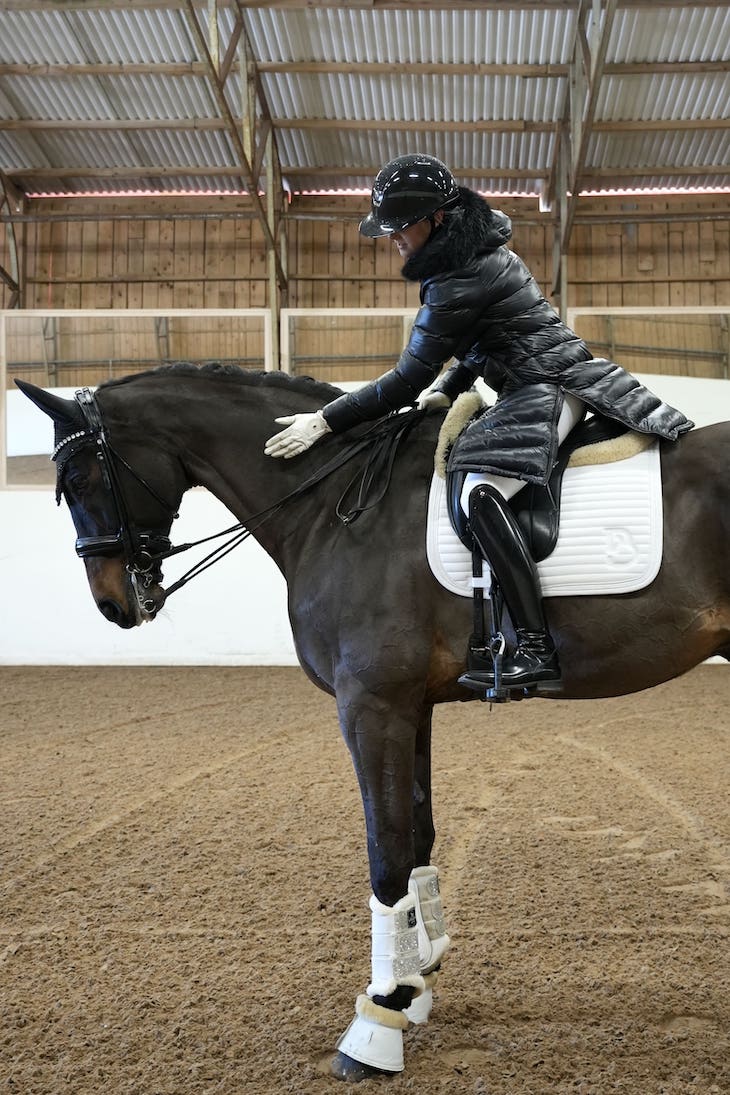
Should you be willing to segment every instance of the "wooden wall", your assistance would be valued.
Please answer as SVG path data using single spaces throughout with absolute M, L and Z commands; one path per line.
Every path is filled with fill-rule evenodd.
M 12 314 L 6 322 L 6 348 L 9 385 L 15 377 L 46 386 L 82 386 L 152 368 L 164 361 L 231 362 L 248 368 L 261 368 L 265 351 L 264 319 L 256 317 L 198 316 L 141 317 L 124 314 L 120 311 L 119 317 L 35 317 L 27 312 Z
M 594 355 L 616 361 L 632 372 L 715 378 L 728 378 L 730 374 L 730 337 L 729 332 L 730 310 L 724 314 L 652 315 L 651 310 L 640 316 L 577 316 L 572 326 L 589 344 Z
M 140 197 L 114 201 L 114 212 L 127 219 L 40 221 L 17 227 L 21 244 L 25 308 L 192 308 L 265 307 L 268 303 L 268 282 L 263 235 L 239 198 L 164 199 Z M 583 199 L 580 220 L 574 228 L 569 259 L 568 305 L 577 306 L 727 306 L 730 312 L 730 224 L 726 198 L 702 196 L 661 201 L 645 198 Z M 310 308 L 417 308 L 419 287 L 402 281 L 398 253 L 387 240 L 368 241 L 358 235 L 357 224 L 368 203 L 365 199 L 326 197 L 294 200 L 287 223 L 288 306 Z M 133 354 L 128 335 L 110 336 L 98 352 L 89 327 L 74 336 L 27 348 L 29 361 L 40 361 L 39 352 L 62 352 L 62 360 L 80 362 L 96 351 L 100 356 L 157 360 L 166 346 L 171 357 L 240 359 L 248 365 L 261 353 L 259 335 L 251 332 L 243 346 L 223 330 L 207 334 L 199 324 L 184 335 L 179 327 L 172 344 L 145 329 Z M 296 341 L 301 361 L 312 363 L 311 371 L 328 377 L 332 369 L 317 370 L 319 356 L 341 356 L 348 376 L 352 367 L 362 375 L 378 375 L 402 345 L 402 325 L 372 318 L 335 331 L 321 319 L 297 328 Z M 501 202 L 514 221 L 514 243 L 548 296 L 551 288 L 553 230 L 548 216 L 539 214 L 534 198 Z M 692 375 L 725 375 L 723 333 L 720 325 L 701 348 L 712 351 L 707 357 L 673 356 L 664 370 L 631 360 L 628 367 L 642 371 L 688 371 Z M 111 207 L 108 199 L 31 202 L 34 214 L 103 215 Z M 588 325 L 586 335 L 597 339 L 596 353 L 608 353 L 608 347 L 631 346 L 648 332 L 612 330 Z M 658 331 L 656 344 L 671 350 L 694 347 L 696 332 L 673 334 L 669 346 Z M 0 263 L 7 266 L 4 234 L 0 229 Z M 0 285 L 0 305 L 7 307 L 9 292 Z M 325 208 L 327 219 L 309 219 Z

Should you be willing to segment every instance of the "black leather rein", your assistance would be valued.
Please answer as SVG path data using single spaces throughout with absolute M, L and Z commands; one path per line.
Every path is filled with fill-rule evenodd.
M 74 393 L 87 427 L 62 439 L 51 456 L 57 465 L 56 499 L 60 502 L 65 467 L 72 455 L 86 445 L 94 444 L 104 486 L 111 495 L 117 521 L 117 531 L 111 534 L 76 538 L 76 552 L 79 557 L 122 557 L 134 584 L 144 590 L 160 578 L 160 565 L 166 559 L 222 537 L 230 537 L 196 563 L 165 591 L 165 599 L 242 543 L 258 528 L 290 502 L 300 497 L 360 453 L 370 448 L 368 456 L 337 502 L 336 514 L 347 526 L 383 498 L 388 488 L 398 445 L 425 413 L 416 409 L 392 414 L 378 421 L 358 439 L 344 449 L 291 492 L 247 519 L 219 532 L 175 547 L 165 532 L 137 528 L 130 517 L 118 473 L 119 464 L 160 504 L 169 522 L 179 517 L 176 507 L 169 505 L 143 477 L 139 475 L 111 445 L 94 392 L 86 387 Z M 353 507 L 346 509 L 346 498 L 357 487 L 357 497 Z M 371 497 L 377 484 L 377 495 Z

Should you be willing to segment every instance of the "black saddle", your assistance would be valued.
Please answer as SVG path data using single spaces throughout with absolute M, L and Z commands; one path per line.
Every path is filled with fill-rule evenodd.
M 535 563 L 548 557 L 556 546 L 559 529 L 561 491 L 563 474 L 571 456 L 577 449 L 621 436 L 629 431 L 627 427 L 613 420 L 594 415 L 574 428 L 560 447 L 557 462 L 546 485 L 528 483 L 509 503 L 522 529 Z M 467 471 L 455 471 L 447 474 L 447 506 L 450 520 L 456 534 L 467 549 L 473 552 L 474 546 L 466 515 L 461 506 L 460 498 Z

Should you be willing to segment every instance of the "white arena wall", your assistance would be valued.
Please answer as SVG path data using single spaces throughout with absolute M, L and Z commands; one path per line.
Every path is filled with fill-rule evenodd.
M 84 567 L 74 554 L 75 533 L 66 507 L 57 508 L 50 488 L 0 490 L 0 664 L 179 665 L 289 665 L 297 663 L 286 609 L 286 590 L 283 578 L 266 554 L 251 540 L 174 595 L 158 619 L 151 624 L 125 632 L 106 622 L 95 607 L 86 581 Z M 640 378 L 655 392 L 684 411 L 700 426 L 730 418 L 730 381 L 647 375 Z M 7 438 L 10 456 L 50 451 L 49 422 L 16 392 L 8 392 Z M 204 490 L 188 493 L 173 531 L 176 542 L 198 538 L 233 523 L 229 512 Z M 189 566 L 184 556 L 164 568 L 168 584 Z

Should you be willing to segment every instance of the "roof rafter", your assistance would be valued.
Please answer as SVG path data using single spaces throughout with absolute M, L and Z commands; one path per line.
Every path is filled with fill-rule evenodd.
M 185 9 L 188 0 L 0 0 L 0 10 L 32 11 L 87 10 L 124 10 Z M 535 10 L 573 11 L 575 7 L 575 0 L 458 0 L 458 8 L 462 10 L 490 10 L 494 11 Z M 318 0 L 318 7 L 372 11 L 379 10 L 416 10 L 425 6 L 418 0 Z M 663 8 L 719 8 L 727 6 L 727 0 L 619 0 L 618 7 L 626 10 L 653 9 L 660 3 Z M 241 7 L 290 10 L 310 10 L 315 6 L 312 0 L 241 0 Z M 454 10 L 453 0 L 434 0 L 427 6 L 433 10 Z M 221 6 L 237 7 L 237 0 L 218 0 Z M 196 8 L 205 9 L 207 0 L 192 0 Z
M 514 191 L 508 180 L 532 180 L 543 202 L 563 205 L 563 235 L 568 236 L 578 194 L 590 183 L 592 188 L 636 187 L 655 176 L 664 187 L 674 180 L 700 178 L 711 188 L 727 181 L 722 142 L 730 124 L 722 105 L 722 81 L 730 71 L 725 22 L 712 13 L 713 36 L 695 34 L 710 9 L 726 8 L 730 0 L 0 0 L 0 22 L 5 11 L 48 14 L 17 21 L 24 60 L 0 63 L 0 84 L 7 108 L 0 119 L 1 165 L 12 169 L 12 179 L 29 190 L 93 189 L 93 179 L 135 180 L 145 190 L 165 189 L 154 180 L 179 178 L 174 188 L 197 190 L 194 178 L 209 178 L 209 189 L 248 193 L 277 243 L 285 174 L 302 189 L 363 187 L 379 164 L 362 163 L 420 132 L 429 146 L 471 163 L 453 169 L 481 189 Z M 376 46 L 360 53 L 369 59 L 348 61 L 351 49 L 332 47 L 333 19 L 341 29 L 377 18 L 377 11 L 410 12 L 415 27 L 424 12 L 450 11 L 469 29 L 477 12 L 515 13 L 552 10 L 549 42 L 473 54 L 454 41 L 455 63 L 422 59 L 395 67 L 383 59 L 388 53 Z M 614 64 L 607 59 L 610 22 L 619 9 L 640 11 L 648 26 L 661 26 L 675 9 L 694 11 L 680 60 L 670 61 L 662 44 L 638 52 L 626 36 L 631 28 L 615 22 Z M 155 49 L 136 48 L 136 30 L 130 25 L 131 63 L 114 62 L 98 42 L 94 12 L 109 13 L 109 26 L 121 28 L 126 13 L 151 11 Z M 40 63 L 49 55 L 41 45 L 36 23 L 55 27 L 54 19 L 78 35 L 78 48 L 52 52 L 54 58 L 69 56 L 70 63 Z M 289 13 L 331 9 L 313 21 L 311 42 L 287 33 L 300 19 Z M 601 75 L 616 81 L 602 113 L 597 106 Z M 633 135 L 668 134 L 669 139 L 642 142 L 641 152 Z M 125 93 L 124 77 L 150 79 Z M 682 166 L 652 163 L 652 156 L 672 157 Z M 276 143 L 293 163 L 282 171 Z M 167 117 L 155 118 L 149 100 Z
M 527 121 L 520 119 L 486 120 L 471 121 L 313 118 L 272 118 L 273 128 L 290 130 L 329 129 L 335 126 L 342 130 L 414 131 L 445 132 L 547 133 L 556 131 L 556 123 Z M 228 130 L 230 125 L 227 119 L 218 117 L 209 118 L 121 119 L 54 119 L 0 118 L 0 131 L 92 130 Z M 688 119 L 642 119 L 593 122 L 592 132 L 611 133 L 643 131 L 722 130 L 730 128 L 730 118 Z M 241 120 L 233 118 L 239 125 Z
M 582 66 L 576 57 L 574 61 L 575 70 L 571 80 L 570 113 L 570 160 L 567 180 L 570 196 L 562 223 L 562 251 L 567 252 L 581 184 L 581 176 L 585 166 L 589 140 L 596 129 L 594 119 L 607 50 L 617 6 L 617 0 L 606 0 L 602 22 L 597 19 L 599 5 L 593 0 L 593 19 L 590 41 L 587 32 L 588 6 L 581 7 L 578 21 L 576 51 L 582 54 Z
M 9 76 L 63 78 L 71 76 L 89 77 L 150 75 L 166 78 L 207 77 L 207 68 L 202 62 L 92 64 L 0 63 L 0 77 Z M 519 76 L 530 79 L 566 77 L 569 73 L 569 65 L 560 64 L 408 62 L 408 76 Z M 260 75 L 296 74 L 307 75 L 359 75 L 366 76 L 389 75 L 393 73 L 393 64 L 388 62 L 280 61 L 257 61 L 256 68 Z M 644 76 L 656 74 L 683 75 L 704 75 L 730 72 L 730 60 L 709 61 L 635 62 L 607 63 L 604 67 L 604 76 Z
M 240 177 L 240 168 L 234 165 L 194 166 L 183 164 L 154 167 L 140 164 L 122 167 L 102 168 L 86 165 L 58 168 L 14 168 L 4 172 L 9 180 L 34 180 L 84 178 L 91 179 L 124 179 L 188 177 Z M 719 163 L 686 165 L 660 164 L 649 167 L 606 167 L 585 169 L 582 178 L 584 183 L 594 179 L 606 180 L 636 177 L 674 176 L 679 178 L 727 173 L 727 164 Z M 303 176 L 327 179 L 332 178 L 359 176 L 373 178 L 380 168 L 379 164 L 343 166 L 336 165 L 324 166 L 281 165 L 281 174 L 291 178 Z M 493 165 L 488 172 L 495 177 L 519 180 L 547 178 L 550 172 L 549 164 L 531 169 L 523 169 Z M 455 166 L 451 168 L 457 177 L 466 177 L 478 170 L 471 166 Z

